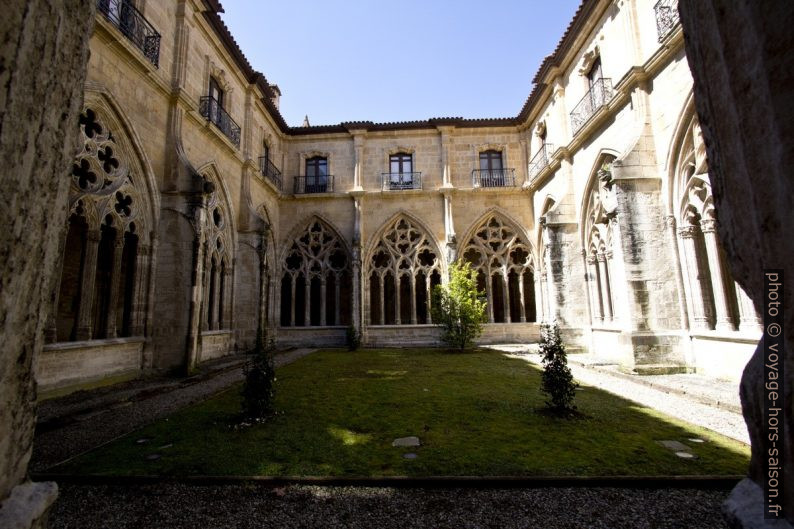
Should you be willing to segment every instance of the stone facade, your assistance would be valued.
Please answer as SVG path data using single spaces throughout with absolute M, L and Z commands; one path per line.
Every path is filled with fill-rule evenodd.
M 399 123 L 353 122 L 327 126 L 287 127 L 277 109 L 280 91 L 251 68 L 220 19 L 217 1 L 201 0 L 125 2 L 99 0 L 79 126 L 84 148 L 73 162 L 69 220 L 61 244 L 60 276 L 39 377 L 45 389 L 127 373 L 135 345 L 141 370 L 192 369 L 203 360 L 252 348 L 260 331 L 283 345 L 342 345 L 348 325 L 360 329 L 365 345 L 437 344 L 429 309 L 431 286 L 445 281 L 449 265 L 459 258 L 473 263 L 490 306 L 483 342 L 536 340 L 539 322 L 557 319 L 571 348 L 590 351 L 636 372 L 697 371 L 736 380 L 761 331 L 753 305 L 731 277 L 717 233 L 707 162 L 694 109 L 692 82 L 675 9 L 647 0 L 585 0 L 554 53 L 541 64 L 531 95 L 516 117 L 492 119 L 441 118 Z M 146 31 L 124 33 L 132 20 Z M 119 340 L 124 344 L 123 360 L 114 358 Z

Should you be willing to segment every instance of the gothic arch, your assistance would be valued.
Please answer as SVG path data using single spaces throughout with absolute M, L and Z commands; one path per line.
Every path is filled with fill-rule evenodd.
M 314 214 L 293 229 L 286 240 L 280 253 L 280 322 L 283 327 L 337 326 L 350 325 L 352 315 L 352 254 L 344 239 L 332 225 L 318 214 Z
M 159 203 L 149 164 L 131 127 L 109 95 L 89 87 L 79 119 L 82 147 L 73 160 L 70 185 L 68 227 L 62 244 L 59 264 L 60 276 L 56 290 L 54 308 L 47 326 L 47 341 L 64 341 L 114 338 L 120 336 L 143 336 L 145 332 L 151 267 L 151 235 L 154 231 L 157 215 L 155 208 Z
M 478 288 L 485 292 L 488 304 L 488 318 L 491 323 L 516 323 L 536 320 L 536 302 L 534 293 L 535 257 L 534 249 L 526 232 L 520 225 L 497 208 L 492 208 L 474 223 L 463 239 L 459 255 L 477 271 Z
M 614 302 L 614 290 L 615 280 L 614 276 L 613 227 L 617 220 L 617 207 L 612 176 L 612 162 L 617 158 L 609 151 L 602 151 L 597 157 L 582 198 L 580 229 L 582 246 L 584 253 L 591 321 L 591 325 L 609 324 L 618 319 Z
M 207 331 L 226 330 L 232 327 L 234 257 L 237 247 L 237 243 L 234 214 L 226 185 L 215 164 L 211 162 L 200 167 L 198 171 L 204 179 L 213 184 L 206 203 L 206 216 L 201 230 L 203 242 L 206 246 L 205 259 L 203 270 L 204 297 L 202 307 L 202 330 Z
M 444 269 L 443 254 L 436 239 L 422 222 L 402 210 L 394 215 L 380 227 L 372 238 L 364 262 L 365 290 L 368 294 L 370 323 L 383 325 L 416 324 L 432 323 L 431 310 L 432 287 L 442 283 L 442 274 Z
M 755 330 L 759 328 L 760 321 L 751 302 L 739 285 L 734 282 L 717 233 L 717 219 L 708 170 L 706 150 L 694 106 L 693 97 L 691 93 L 686 102 L 673 136 L 667 161 L 668 171 L 667 182 L 668 210 L 670 221 L 677 228 L 678 259 L 683 285 L 682 293 L 692 328 L 699 330 L 733 331 L 741 329 Z

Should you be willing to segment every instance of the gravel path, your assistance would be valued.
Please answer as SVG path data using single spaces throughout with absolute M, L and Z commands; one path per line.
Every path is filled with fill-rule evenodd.
M 727 491 L 686 489 L 558 488 L 480 490 L 467 488 L 442 490 L 348 487 L 292 486 L 274 489 L 257 484 L 197 485 L 162 483 L 157 485 L 63 485 L 50 517 L 50 528 L 136 528 L 275 528 L 452 529 L 494 528 L 505 529 L 714 529 L 727 528 L 720 514 L 720 505 L 727 496 Z
M 586 385 L 595 387 L 646 406 L 692 424 L 704 427 L 733 439 L 749 444 L 749 435 L 742 415 L 736 412 L 704 404 L 692 396 L 669 392 L 662 386 L 653 387 L 641 382 L 636 382 L 627 377 L 614 374 L 571 362 L 569 366 L 575 379 Z M 513 357 L 523 359 L 536 365 L 540 365 L 540 356 L 536 353 L 519 353 L 514 347 L 497 347 Z M 676 384 L 692 393 L 696 393 L 699 386 L 703 386 L 705 377 L 698 377 L 690 385 L 684 375 L 674 378 Z M 725 383 L 717 383 L 719 388 Z M 722 392 L 718 388 L 715 392 Z
M 124 402 L 83 415 L 76 421 L 59 428 L 37 434 L 34 440 L 33 452 L 29 469 L 34 472 L 41 472 L 52 466 L 117 438 L 153 422 L 187 406 L 205 399 L 243 380 L 242 369 L 238 368 L 223 372 L 200 382 L 186 386 L 175 386 L 172 390 L 159 393 L 148 398 L 130 402 Z M 290 363 L 314 351 L 316 349 L 295 349 L 275 356 L 274 362 L 277 367 Z

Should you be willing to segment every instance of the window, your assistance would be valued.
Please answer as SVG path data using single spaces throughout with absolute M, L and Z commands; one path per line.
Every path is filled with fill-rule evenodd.
M 600 57 L 597 57 L 594 61 L 587 75 L 588 83 L 588 89 L 592 90 L 594 86 L 603 76 Z
M 480 153 L 479 157 L 481 186 L 486 187 L 497 187 L 505 185 L 505 175 L 503 170 L 502 153 L 496 150 L 487 150 Z
M 220 108 L 224 108 L 224 92 L 215 78 L 210 77 L 209 90 L 209 96 L 217 102 L 217 104 Z
M 413 187 L 413 178 L 412 155 L 408 153 L 398 153 L 390 155 L 390 189 L 400 189 Z
M 265 159 L 266 160 L 270 160 L 269 151 L 269 147 L 267 143 L 265 142 L 263 142 L 263 156 Z
M 315 156 L 306 160 L 305 177 L 306 177 L 305 188 L 305 193 L 318 193 L 327 191 L 328 175 L 328 162 L 326 157 Z

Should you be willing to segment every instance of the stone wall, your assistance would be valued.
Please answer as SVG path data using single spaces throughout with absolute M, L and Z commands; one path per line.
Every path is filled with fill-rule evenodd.
M 88 40 L 93 24 L 94 3 L 74 0 L 12 0 L 4 3 L 0 31 L 0 77 L 3 95 L 0 99 L 0 158 L 5 164 L 0 179 L 6 199 L 0 215 L 4 228 L 0 236 L 0 289 L 2 296 L 0 307 L 0 409 L 0 502 L 12 495 L 13 504 L 4 502 L 0 525 L 7 526 L 18 522 L 23 528 L 44 515 L 45 508 L 54 499 L 54 487 L 41 487 L 37 497 L 35 487 L 16 487 L 25 481 L 33 434 L 36 391 L 33 370 L 35 359 L 42 350 L 44 324 L 52 302 L 51 289 L 60 236 L 65 226 L 68 173 L 78 140 L 77 120 L 82 100 L 82 86 L 88 54 Z

